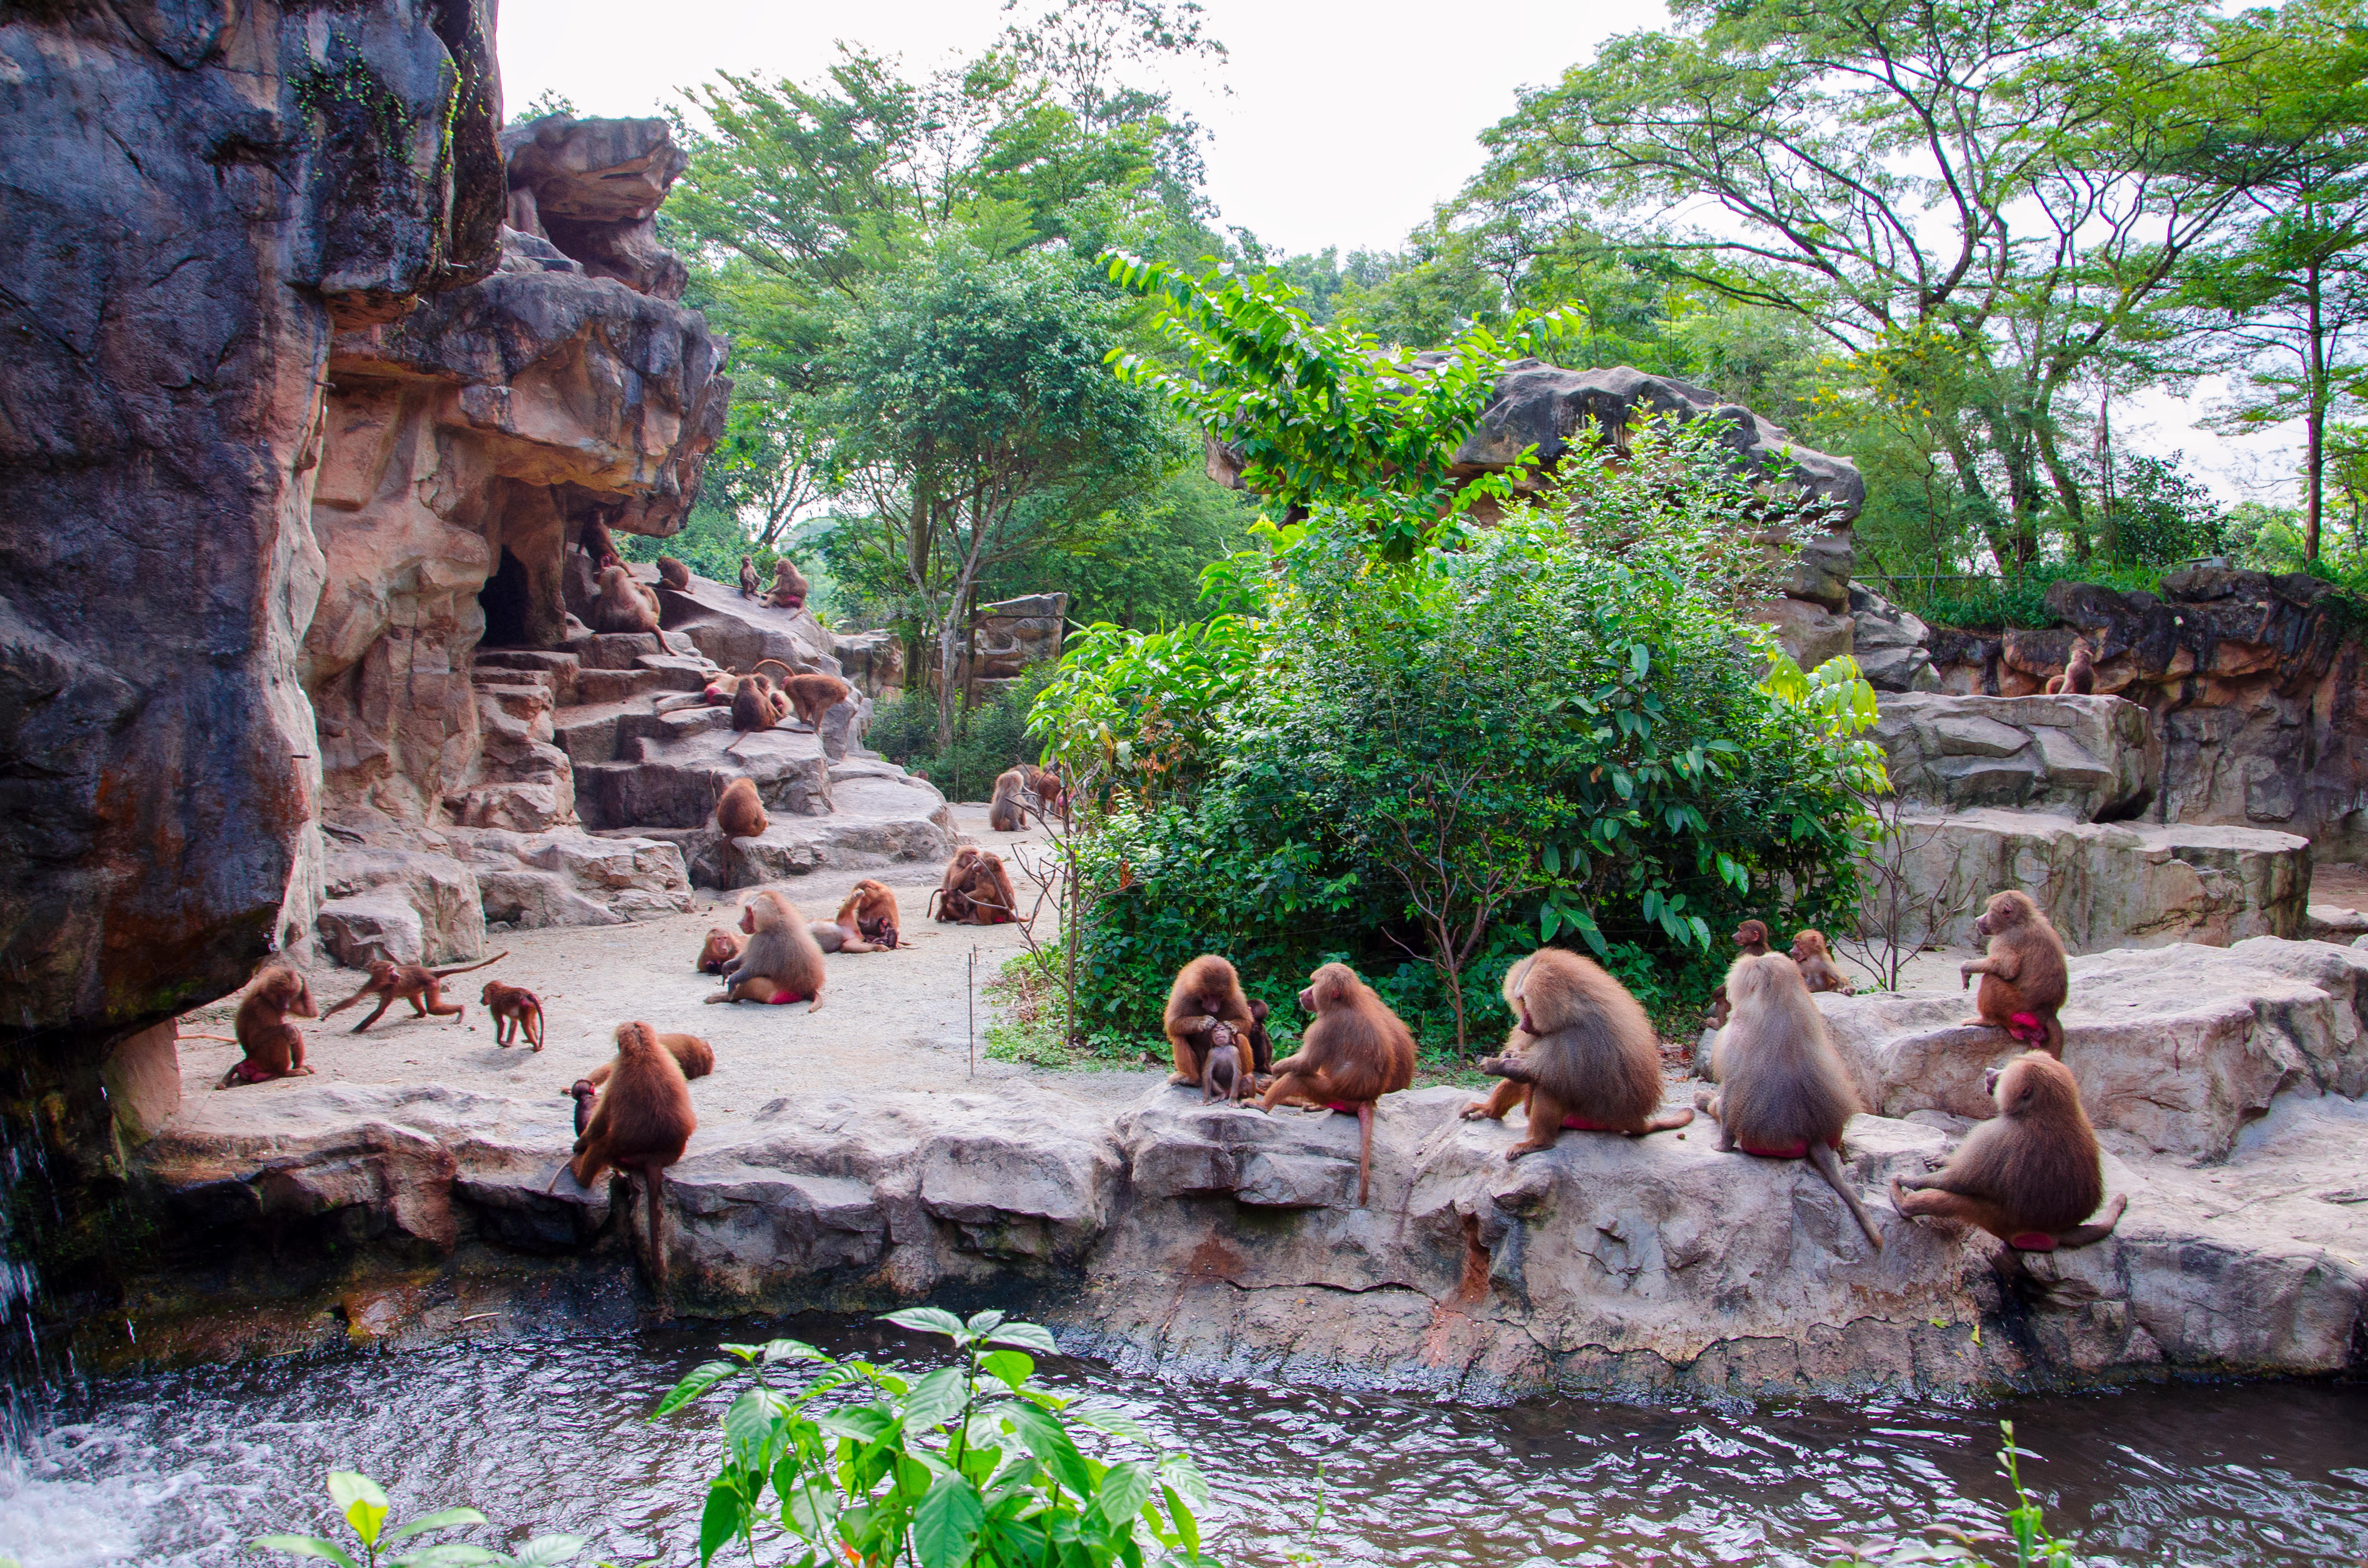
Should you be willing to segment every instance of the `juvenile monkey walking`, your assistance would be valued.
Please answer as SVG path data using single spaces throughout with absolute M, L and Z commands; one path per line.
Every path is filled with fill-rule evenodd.
M 496 1045 L 506 1049 L 523 1032 L 535 1052 L 543 1050 L 543 1010 L 539 996 L 529 990 L 489 980 L 481 991 L 481 1001 L 496 1026 Z
M 452 976 L 485 968 L 509 956 L 507 949 L 480 962 L 432 970 L 417 964 L 397 964 L 385 959 L 372 960 L 367 969 L 369 977 L 356 993 L 333 1006 L 322 1017 L 328 1017 L 370 996 L 379 997 L 377 1008 L 350 1032 L 365 1032 L 396 1000 L 408 1000 L 415 1007 L 415 1017 L 451 1017 L 457 1025 L 465 1016 L 465 1008 L 457 1003 L 447 1006 L 442 1000 L 439 983 Z
M 1729 971 L 1725 988 L 1734 1012 L 1713 1048 L 1713 1070 L 1720 1088 L 1697 1091 L 1696 1105 L 1720 1122 L 1719 1149 L 1769 1158 L 1806 1160 L 1836 1191 L 1875 1248 L 1884 1246 L 1880 1230 L 1845 1177 L 1837 1156 L 1848 1119 L 1862 1108 L 1819 1013 L 1791 957 L 1770 953 L 1738 958 Z

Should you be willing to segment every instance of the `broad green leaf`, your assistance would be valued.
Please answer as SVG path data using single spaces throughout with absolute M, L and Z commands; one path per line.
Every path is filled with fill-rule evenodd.
M 762 1358 L 767 1365 L 774 1365 L 788 1362 L 826 1362 L 831 1358 L 816 1346 L 799 1339 L 785 1337 L 768 1341 L 762 1350 Z
M 1048 1329 L 1037 1324 L 1027 1323 L 1008 1323 L 987 1336 L 988 1343 L 1016 1347 L 1043 1355 L 1057 1355 L 1058 1351 L 1053 1336 Z
M 1077 1400 L 1064 1407 L 1063 1419 L 1072 1423 L 1127 1438 L 1148 1447 L 1156 1447 L 1153 1435 L 1138 1420 L 1122 1411 L 1093 1400 Z
M 1017 1391 L 1032 1372 L 1035 1364 L 1033 1358 L 1021 1351 L 1002 1349 L 989 1352 L 980 1358 L 980 1369 Z
M 768 1389 L 751 1389 L 735 1398 L 725 1413 L 722 1423 L 733 1460 L 745 1468 L 762 1469 L 768 1464 L 768 1451 L 785 1409 L 780 1396 Z
M 385 1559 L 388 1568 L 487 1568 L 506 1562 L 500 1554 L 484 1547 L 469 1543 L 436 1543 Z
M 916 1307 L 882 1315 L 882 1320 L 916 1332 L 940 1335 L 962 1343 L 967 1332 L 961 1319 L 945 1310 L 929 1307 Z
M 1115 1524 L 1133 1519 L 1151 1495 L 1155 1482 L 1152 1465 L 1143 1461 L 1127 1461 L 1110 1467 L 1100 1480 L 1093 1499 L 1106 1519 Z
M 408 1522 L 387 1533 L 384 1539 L 390 1543 L 401 1540 L 419 1532 L 468 1525 L 483 1525 L 487 1523 L 485 1517 L 475 1509 L 465 1506 L 456 1506 L 439 1511 Z
M 905 1402 L 904 1424 L 909 1433 L 936 1427 L 960 1413 L 967 1400 L 964 1369 L 951 1367 L 936 1369 L 923 1377 L 914 1387 Z
M 1162 1454 L 1159 1463 L 1159 1472 L 1163 1484 L 1173 1487 L 1197 1507 L 1206 1508 L 1210 1502 L 1210 1494 L 1205 1479 L 1189 1454 L 1178 1450 Z
M 1200 1551 L 1200 1537 L 1195 1517 L 1175 1487 L 1163 1482 L 1161 1492 L 1173 1528 L 1182 1540 L 1188 1551 L 1197 1556 Z
M 294 1556 L 324 1560 L 338 1564 L 340 1568 L 359 1568 L 353 1559 L 336 1544 L 319 1538 L 274 1535 L 256 1539 L 251 1544 L 258 1549 L 272 1551 Z
M 1008 1314 L 999 1310 L 990 1309 L 973 1314 L 964 1325 L 972 1335 L 984 1337 L 1005 1322 Z
M 358 1472 L 330 1471 L 325 1483 L 335 1504 L 366 1546 L 375 1546 L 390 1506 L 384 1494 L 374 1481 Z
M 581 1552 L 586 1543 L 584 1538 L 567 1534 L 556 1533 L 535 1538 L 509 1560 L 512 1568 L 549 1568 L 549 1565 L 571 1561 Z
M 739 1369 L 726 1361 L 709 1361 L 692 1369 L 666 1395 L 652 1415 L 653 1419 L 670 1415 L 697 1398 L 718 1382 L 734 1375 Z
M 996 1406 L 996 1412 L 1048 1471 L 1053 1479 L 1078 1498 L 1089 1497 L 1091 1483 L 1083 1457 L 1057 1417 L 1035 1406 L 1020 1401 Z
M 899 1421 L 894 1413 L 880 1405 L 862 1405 L 834 1411 L 815 1412 L 813 1416 L 814 1424 L 824 1432 L 866 1443 L 876 1443 L 898 1428 Z
M 736 1491 L 720 1483 L 712 1486 L 702 1511 L 700 1526 L 700 1552 L 702 1568 L 711 1562 L 717 1552 L 742 1534 L 747 1516 L 745 1501 Z
M 915 1509 L 912 1527 L 913 1542 L 922 1568 L 956 1568 L 970 1557 L 973 1543 L 985 1521 L 985 1510 L 979 1492 L 966 1480 L 955 1474 L 939 1477 Z

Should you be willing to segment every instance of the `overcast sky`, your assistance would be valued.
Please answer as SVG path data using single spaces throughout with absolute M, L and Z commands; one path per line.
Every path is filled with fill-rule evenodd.
M 1611 6 L 1597 0 L 1496 0 L 1474 13 L 1391 0 L 1205 0 L 1206 28 L 1230 50 L 1221 66 L 1181 74 L 1169 84 L 1212 131 L 1209 190 L 1224 222 L 1247 228 L 1272 249 L 1395 248 L 1479 166 L 1478 132 L 1510 112 L 1519 85 L 1549 84 L 1611 34 L 1660 26 L 1667 15 L 1658 3 Z M 566 97 L 583 115 L 650 114 L 720 70 L 810 79 L 829 64 L 840 39 L 902 58 L 915 74 L 985 44 L 1010 21 L 1043 10 L 1045 0 L 1007 13 L 999 0 L 884 0 L 832 6 L 738 0 L 501 0 L 497 40 L 509 112 L 550 89 Z M 2230 441 L 2191 427 L 2199 408 L 2153 393 L 2115 413 L 2119 438 L 2146 450 L 2178 448 L 2225 498 L 2291 499 L 2291 460 L 2273 437 Z

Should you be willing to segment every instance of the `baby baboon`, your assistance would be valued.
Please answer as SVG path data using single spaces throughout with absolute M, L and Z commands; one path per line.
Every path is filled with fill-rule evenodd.
M 1359 1204 L 1368 1198 L 1373 1105 L 1383 1095 L 1409 1087 L 1415 1066 L 1414 1040 L 1406 1026 L 1347 965 L 1331 962 L 1319 968 L 1300 997 L 1301 1006 L 1315 1016 L 1293 1055 L 1275 1064 L 1275 1078 L 1259 1105 L 1269 1112 L 1278 1102 L 1290 1100 L 1357 1114 L 1360 1137 Z
M 760 591 L 761 580 L 750 556 L 743 555 L 739 574 L 739 592 L 744 598 L 756 597 Z
M 720 796 L 714 815 L 720 830 L 729 837 L 754 837 L 767 831 L 768 821 L 754 781 L 743 776 L 727 785 Z
M 732 728 L 736 732 L 752 732 L 768 730 L 778 722 L 781 710 L 776 704 L 776 696 L 769 678 L 759 673 L 752 673 L 739 679 L 732 699 Z
M 1829 992 L 1849 994 L 1851 988 L 1836 965 L 1827 941 L 1822 933 L 1813 928 L 1804 928 L 1795 935 L 1791 950 L 1793 959 L 1800 970 L 1804 983 L 1812 993 Z
M 1566 950 L 1547 948 L 1517 962 L 1506 976 L 1502 992 L 1518 1022 L 1502 1055 L 1481 1062 L 1481 1070 L 1506 1079 L 1487 1098 L 1465 1107 L 1463 1116 L 1499 1119 L 1526 1099 L 1529 1115 L 1527 1136 L 1506 1151 L 1508 1161 L 1554 1146 L 1565 1129 L 1641 1135 L 1686 1126 L 1695 1119 L 1691 1108 L 1661 1113 L 1663 1091 L 1658 1035 L 1643 1008 L 1616 980 L 1594 963 Z
M 604 1074 L 606 1081 L 575 1143 L 569 1174 L 585 1188 L 609 1166 L 643 1177 L 654 1278 L 660 1291 L 665 1289 L 666 1268 L 662 1201 L 664 1168 L 680 1160 L 697 1124 L 683 1070 L 647 1023 L 621 1024 L 617 1032 L 618 1054 Z
M 2044 1052 L 2032 1051 L 1987 1075 L 1998 1114 L 1974 1126 L 1938 1174 L 1891 1182 L 1893 1205 L 1903 1216 L 1934 1218 L 1978 1226 L 2019 1251 L 2044 1251 L 2090 1244 L 2111 1233 L 2127 1204 L 2122 1194 L 2096 1223 L 2083 1223 L 2105 1197 L 2100 1148 L 2070 1071 Z
M 1770 932 L 1764 923 L 1756 919 L 1748 919 L 1741 922 L 1730 937 L 1742 956 L 1760 956 L 1769 951 Z M 1724 1028 L 1728 1019 L 1731 1006 L 1727 997 L 1725 986 L 1723 983 L 1713 991 L 1710 1007 L 1710 1026 L 1714 1029 Z
M 1198 1085 L 1204 1083 L 1205 1061 L 1222 1025 L 1226 1040 L 1247 1035 L 1253 1024 L 1251 1006 L 1242 991 L 1236 971 L 1228 960 L 1214 955 L 1201 955 L 1181 967 L 1174 980 L 1165 1011 L 1163 1028 L 1170 1043 L 1176 1070 L 1169 1080 L 1171 1084 Z
M 1025 813 L 1029 793 L 1025 776 L 1020 768 L 1015 767 L 999 774 L 994 783 L 989 807 L 989 825 L 994 832 L 1019 833 L 1025 827 Z
M 791 676 L 785 683 L 787 699 L 801 722 L 811 730 L 818 731 L 820 718 L 852 695 L 853 687 L 838 676 L 818 673 Z
M 2093 650 L 2085 637 L 2076 637 L 2071 648 L 2065 671 L 2059 675 L 2049 678 L 2044 687 L 2046 694 L 2094 694 L 2096 678 Z
M 779 1004 L 811 998 L 810 1012 L 820 1008 L 825 973 L 824 956 L 801 913 L 780 893 L 764 891 L 751 899 L 744 910 L 741 928 L 749 937 L 737 960 L 724 970 L 725 989 L 706 998 L 709 1003 L 749 1001 Z
M 2068 995 L 2066 956 L 2061 938 L 2032 898 L 2018 890 L 1995 893 L 1975 923 L 1977 931 L 1988 939 L 1986 957 L 1961 964 L 1961 982 L 1969 986 L 1975 974 L 1983 977 L 1976 997 L 1976 1016 L 1964 1021 L 2002 1028 L 2021 1044 L 2039 1047 L 2061 1061 L 2064 1035 L 2058 1014 Z
M 810 584 L 787 557 L 777 558 L 774 570 L 776 581 L 765 597 L 765 602 L 771 606 L 796 612 L 803 609 L 810 589 Z
M 1203 1106 L 1220 1097 L 1230 1105 L 1243 1098 L 1248 1089 L 1248 1074 L 1243 1063 L 1239 1037 L 1230 1026 L 1220 1023 L 1210 1031 L 1211 1044 L 1204 1060 L 1201 1082 Z
M 539 998 L 532 991 L 496 981 L 487 981 L 481 993 L 481 1001 L 496 1025 L 496 1045 L 507 1049 L 522 1031 L 529 1040 L 533 1051 L 540 1052 L 543 1048 L 543 1009 Z
M 233 1034 L 245 1055 L 227 1071 L 218 1087 L 225 1090 L 235 1083 L 254 1084 L 287 1076 L 310 1074 L 313 1071 L 305 1062 L 305 1043 L 300 1028 L 287 1020 L 290 1017 L 314 1018 L 319 1016 L 302 976 L 284 963 L 267 964 L 236 1012 Z
M 720 974 L 740 956 L 744 944 L 742 938 L 730 928 L 719 926 L 712 928 L 707 935 L 696 967 L 700 972 Z
M 600 572 L 598 597 L 593 608 L 592 625 L 597 633 L 655 632 L 659 628 L 660 608 L 654 590 L 636 581 L 622 564 L 612 564 Z
M 823 943 L 826 950 L 858 954 L 892 950 L 901 945 L 899 909 L 894 892 L 877 880 L 866 879 L 857 883 L 838 910 L 831 927 L 837 941 Z
M 464 1017 L 464 1006 L 442 1003 L 439 982 L 457 974 L 484 968 L 508 956 L 507 950 L 476 963 L 430 970 L 417 964 L 397 964 L 385 959 L 372 960 L 368 967 L 368 979 L 355 994 L 335 1005 L 322 1016 L 324 1019 L 370 996 L 378 997 L 378 1007 L 351 1032 L 365 1032 L 396 1000 L 407 1000 L 415 1006 L 415 1017 L 441 1016 L 452 1017 L 457 1025 Z
M 1247 1040 L 1248 1051 L 1247 1061 L 1252 1071 L 1260 1075 L 1270 1074 L 1272 1063 L 1272 1045 L 1267 1024 L 1270 1011 L 1269 1005 L 1262 1000 L 1253 999 L 1249 1002 L 1251 1017 Z
M 1862 1108 L 1795 963 L 1783 954 L 1739 957 L 1730 968 L 1726 986 L 1733 1011 L 1713 1049 L 1713 1070 L 1720 1089 L 1697 1091 L 1697 1105 L 1720 1121 L 1719 1148 L 1768 1158 L 1806 1159 L 1838 1193 L 1876 1249 L 1884 1245 L 1878 1227 L 1847 1181 L 1836 1156 L 1848 1119 Z
M 668 556 L 658 557 L 655 564 L 660 579 L 667 587 L 678 591 L 689 591 L 691 574 L 687 564 L 678 559 Z

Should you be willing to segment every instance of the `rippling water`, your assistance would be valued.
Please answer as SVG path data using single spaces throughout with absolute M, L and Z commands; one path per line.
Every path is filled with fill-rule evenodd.
M 1998 1419 L 2013 1418 L 2051 1524 L 2098 1563 L 2245 1564 L 2357 1562 L 2368 1558 L 2368 1388 L 2188 1385 L 1969 1408 L 1813 1405 L 1746 1413 L 1560 1401 L 1486 1412 L 1386 1396 L 1266 1386 L 1143 1383 L 1084 1362 L 1050 1367 L 1049 1381 L 1117 1400 L 1196 1457 L 1217 1490 L 1216 1550 L 1229 1562 L 1280 1564 L 1303 1550 L 1326 1563 L 1587 1564 L 1822 1562 L 1825 1540 L 1907 1529 L 1933 1517 L 1992 1524 L 2005 1491 L 1994 1467 Z M 655 1398 L 720 1340 L 770 1333 L 743 1324 L 618 1337 L 482 1344 L 307 1358 L 110 1381 L 58 1412 L 46 1435 L 0 1470 L 0 1553 L 30 1567 L 261 1562 L 240 1543 L 271 1528 L 326 1529 L 324 1471 L 361 1468 L 393 1494 L 397 1516 L 463 1500 L 504 1524 L 583 1533 L 615 1562 L 695 1562 L 695 1519 L 718 1443 L 712 1407 L 649 1423 Z M 868 1330 L 803 1324 L 791 1329 L 844 1352 L 882 1345 Z M 889 1359 L 927 1359 L 900 1335 L 883 1347 Z

